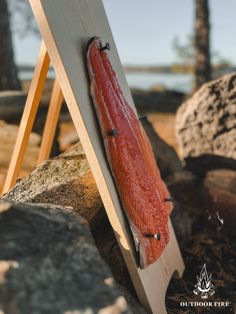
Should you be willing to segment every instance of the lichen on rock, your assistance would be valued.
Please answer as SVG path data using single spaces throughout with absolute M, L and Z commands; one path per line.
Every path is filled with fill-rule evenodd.
M 236 160 L 236 73 L 232 73 L 203 85 L 192 97 L 182 104 L 177 113 L 176 120 L 176 128 L 178 141 L 179 141 L 182 158 L 188 160 L 205 156 L 211 161 L 207 163 L 210 169 L 214 157 L 218 158 L 217 163 L 224 165 L 233 167 L 233 160 Z M 201 158 L 197 162 L 202 163 Z M 225 158 L 225 164 L 223 158 Z
M 87 160 L 83 151 L 81 144 L 77 144 L 71 149 L 55 158 L 43 162 L 25 179 L 19 181 L 11 191 L 7 193 L 4 197 L 15 201 L 37 203 L 44 203 L 71 207 L 89 221 L 92 221 L 102 207 L 102 202 L 95 182 Z

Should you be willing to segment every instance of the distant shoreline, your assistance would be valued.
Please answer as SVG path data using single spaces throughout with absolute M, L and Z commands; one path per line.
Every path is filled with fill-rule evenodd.
M 172 64 L 170 65 L 123 65 L 123 68 L 126 73 L 158 73 L 183 74 L 192 74 L 194 73 L 194 69 L 193 65 Z M 224 75 L 224 74 L 236 71 L 236 66 L 227 67 L 222 65 L 216 65 L 218 64 L 214 65 L 213 66 L 213 75 L 215 75 L 215 71 L 219 77 L 219 75 Z M 22 64 L 17 66 L 19 72 L 26 72 L 31 73 L 35 70 L 33 65 L 26 65 Z M 50 68 L 50 71 L 53 72 L 53 68 Z
M 194 74 L 194 66 L 192 65 L 172 64 L 170 65 L 152 65 L 148 66 L 132 65 L 124 65 L 123 67 L 125 72 L 128 73 L 161 73 L 182 74 Z M 223 75 L 227 73 L 234 72 L 236 71 L 236 66 L 230 66 L 232 67 L 221 65 L 216 64 L 212 66 L 213 68 L 213 76 L 217 74 L 217 76 Z

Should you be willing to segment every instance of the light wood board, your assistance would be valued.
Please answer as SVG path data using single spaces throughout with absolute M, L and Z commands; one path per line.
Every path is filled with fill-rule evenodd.
M 52 147 L 56 129 L 58 122 L 60 112 L 63 100 L 63 95 L 59 84 L 57 80 L 55 80 L 53 88 L 50 102 L 48 110 L 48 112 L 43 134 L 37 164 L 39 164 L 50 157 L 50 155 Z
M 95 115 L 89 92 L 89 86 L 85 61 L 85 48 L 89 38 L 96 35 L 104 39 L 104 42 L 109 42 L 111 46 L 110 58 L 116 72 L 124 93 L 130 104 L 134 107 L 133 102 L 123 71 L 101 0 L 29 0 L 38 24 L 52 64 L 73 120 L 96 182 L 110 221 L 114 230 L 140 301 L 151 312 L 157 314 L 166 313 L 165 306 L 165 292 L 171 277 L 176 270 L 181 276 L 184 266 L 171 223 L 169 222 L 171 240 L 161 258 L 154 264 L 143 270 L 137 267 L 133 252 L 133 243 L 130 236 L 130 231 L 126 223 L 115 186 L 108 166 Z

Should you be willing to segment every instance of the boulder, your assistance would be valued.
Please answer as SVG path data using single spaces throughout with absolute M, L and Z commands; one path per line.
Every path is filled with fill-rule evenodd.
M 6 122 L 12 124 L 19 124 L 21 120 L 27 97 L 27 92 L 23 91 L 0 91 L 0 120 L 4 120 Z M 49 80 L 49 83 L 47 79 L 45 86 L 40 102 L 40 103 L 33 126 L 33 131 L 37 133 L 42 134 L 47 114 L 49 101 L 51 96 L 49 96 L 49 92 L 51 89 L 53 81 Z M 23 82 L 23 88 L 28 92 L 30 82 L 27 83 Z M 52 150 L 58 153 L 55 141 L 54 140 Z M 58 132 L 58 126 L 56 129 L 56 136 Z
M 66 120 L 66 114 L 61 114 L 60 117 L 60 130 L 58 140 L 60 147 L 60 151 L 63 152 L 70 148 L 73 144 L 74 145 L 79 142 L 79 139 L 78 134 L 75 128 L 73 121 L 72 122 L 70 115 Z
M 188 241 L 192 234 L 192 230 L 195 219 L 202 207 L 201 188 L 198 187 L 202 185 L 198 178 L 188 171 L 183 171 L 181 172 L 177 172 L 170 176 L 166 179 L 166 183 L 171 195 L 172 201 L 173 199 L 174 208 L 171 214 L 171 219 L 175 232 L 177 238 L 181 249 L 185 247 L 186 242 Z
M 123 287 L 124 287 L 134 295 L 135 295 L 135 291 L 132 283 L 122 254 L 116 238 L 113 230 L 109 222 L 107 217 L 105 216 L 101 222 L 101 223 L 96 225 L 96 227 L 91 230 L 97 247 L 101 256 L 104 260 L 110 267 L 113 275 L 116 281 Z
M 1 149 L 0 152 L 0 167 L 7 168 L 11 159 L 11 158 L 15 143 L 19 128 L 17 125 L 8 124 L 4 121 L 0 120 L 0 135 L 1 133 L 0 142 Z M 39 152 L 39 147 L 41 140 L 41 136 L 33 132 L 30 134 L 29 141 L 24 158 L 23 164 L 22 166 L 23 170 L 28 171 L 32 171 L 36 164 Z
M 224 226 L 228 229 L 234 230 L 236 223 L 236 172 L 228 169 L 218 169 L 209 171 L 206 175 L 203 182 L 203 187 L 205 203 L 205 210 L 209 212 L 214 219 L 218 218 L 218 225 L 222 227 Z M 223 220 L 223 225 L 221 226 L 220 216 Z M 218 211 L 218 217 L 216 216 Z
M 194 158 L 198 158 L 198 165 L 202 164 L 204 169 L 208 167 L 213 168 L 218 167 L 219 162 L 221 167 L 236 168 L 236 79 L 236 73 L 226 75 L 221 78 L 203 85 L 192 97 L 182 104 L 177 113 L 176 120 L 176 127 L 177 135 L 180 146 L 180 156 L 186 160 L 187 166 L 192 164 L 192 169 L 194 170 L 196 163 Z
M 19 181 L 11 191 L 4 195 L 4 197 L 15 201 L 35 203 L 44 203 L 65 206 L 69 206 L 79 213 L 87 220 L 90 222 L 97 217 L 102 206 L 102 202 L 98 190 L 88 163 L 80 143 L 68 151 L 53 159 L 45 161 L 38 166 L 26 179 Z
M 151 143 L 154 154 L 161 173 L 162 177 L 165 177 L 172 174 L 176 172 L 182 171 L 182 168 L 181 163 L 178 156 L 177 155 L 176 151 L 169 145 L 164 141 L 162 140 L 154 129 L 152 125 L 146 117 L 141 117 L 140 120 L 145 131 Z
M 23 111 L 27 95 L 25 92 L 21 91 L 0 91 L 0 120 L 4 120 L 8 122 L 8 123 L 19 122 Z
M 22 203 L 16 203 L 6 200 L 0 202 L 0 312 L 7 314 L 38 314 L 93 313 L 108 314 L 131 313 L 124 298 L 118 289 L 108 268 L 102 260 L 95 246 L 87 225 L 84 219 L 67 208 L 45 205 L 37 205 Z
M 4 195 L 4 199 L 10 199 L 14 201 L 23 202 L 51 204 L 71 207 L 88 221 L 100 253 L 105 260 L 110 266 L 116 278 L 123 285 L 129 286 L 130 280 L 126 280 L 127 270 L 120 250 L 113 231 L 106 217 L 105 213 L 99 193 L 80 142 L 68 151 L 53 159 L 45 161 L 40 165 L 25 179 L 18 181 L 13 189 Z
M 17 182 L 14 188 L 9 192 L 4 195 L 3 199 L 6 199 L 20 202 L 37 203 L 52 204 L 60 206 L 67 206 L 85 218 L 89 224 L 99 251 L 102 257 L 110 267 L 115 278 L 119 283 L 130 290 L 135 294 L 122 254 L 114 234 L 104 210 L 101 199 L 86 158 L 80 143 L 79 143 L 66 152 L 55 158 L 44 162 L 35 169 L 27 178 Z M 135 307 L 140 307 L 135 297 L 136 303 Z M 128 295 L 128 299 L 135 303 Z M 141 314 L 144 309 L 140 309 Z
M 5 121 L 1 120 L 0 121 L 0 132 L 1 136 L 0 141 L 1 139 L 1 145 L 7 143 L 9 143 L 14 144 L 18 133 L 19 127 L 15 125 L 6 123 Z M 31 146 L 39 146 L 41 141 L 41 136 L 36 133 L 32 132 L 30 135 L 28 145 Z
M 8 170 L 7 168 L 0 168 L 0 194 L 2 194 L 2 192 L 4 185 Z M 24 170 L 20 170 L 19 175 L 20 178 L 24 178 L 27 177 L 28 174 L 29 173 Z
M 147 314 L 146 310 L 141 306 L 137 299 L 136 293 L 133 285 L 122 254 L 113 230 L 106 216 L 101 223 L 91 230 L 94 237 L 95 242 L 99 252 L 102 258 L 110 267 L 115 280 L 118 285 L 119 290 L 125 298 L 127 302 L 133 313 L 142 314 Z
M 179 148 L 179 144 L 178 144 L 175 132 L 175 116 L 177 115 L 170 113 L 151 113 L 153 114 L 148 114 L 148 119 L 151 123 L 154 129 L 161 138 L 162 139 L 169 145 L 174 148 L 178 155 Z
M 137 111 L 141 114 L 146 114 L 152 112 L 168 112 L 175 113 L 178 108 L 185 99 L 185 94 L 177 91 L 157 88 L 155 90 L 154 86 L 151 90 L 145 90 L 137 89 L 133 88 L 131 91 Z

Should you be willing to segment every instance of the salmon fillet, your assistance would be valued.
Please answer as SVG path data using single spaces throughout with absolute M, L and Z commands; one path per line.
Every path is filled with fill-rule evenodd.
M 98 119 L 105 148 L 106 153 L 112 174 L 114 178 L 119 195 L 133 235 L 136 249 L 139 254 L 139 264 L 142 269 L 153 263 L 158 259 L 169 242 L 168 217 L 173 207 L 168 190 L 161 177 L 150 143 L 140 122 L 134 111 L 128 103 L 124 96 L 106 51 L 107 46 L 104 47 L 100 38 L 94 37 L 88 42 L 87 57 L 87 63 L 91 85 L 91 94 Z

